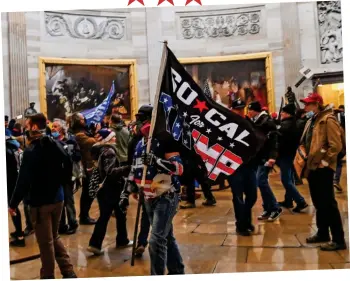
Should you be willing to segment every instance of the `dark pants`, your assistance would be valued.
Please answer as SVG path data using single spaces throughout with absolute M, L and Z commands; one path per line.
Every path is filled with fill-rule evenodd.
M 106 234 L 108 222 L 111 217 L 113 210 L 115 215 L 117 231 L 116 242 L 117 245 L 125 245 L 129 243 L 127 235 L 126 218 L 126 214 L 122 212 L 119 206 L 120 196 L 120 191 L 118 190 L 118 186 L 108 186 L 101 188 L 97 195 L 97 198 L 100 211 L 100 215 L 96 223 L 92 236 L 90 240 L 89 245 L 96 248 L 101 249 L 104 238 Z
M 21 213 L 18 207 L 15 209 L 16 215 L 17 216 L 11 216 L 12 221 L 15 228 L 15 235 L 18 237 L 23 237 L 24 235 L 22 225 L 22 218 Z M 13 191 L 14 190 L 9 190 L 9 188 L 7 191 L 8 201 L 9 203 L 12 197 Z
M 63 208 L 61 220 L 60 227 L 65 227 L 67 223 L 70 228 L 76 228 L 78 225 L 76 217 L 76 212 L 74 199 L 73 188 L 73 183 L 70 185 L 66 185 L 64 188 L 64 208 Z
M 285 157 L 282 157 L 278 159 L 277 163 L 280 168 L 280 171 L 281 181 L 286 191 L 285 196 L 285 201 L 286 203 L 292 205 L 294 200 L 298 205 L 303 203 L 306 201 L 305 200 L 302 196 L 297 189 L 295 185 L 294 178 L 293 157 L 287 157 L 289 156 Z
M 63 201 L 58 203 L 35 208 L 31 208 L 32 220 L 37 241 L 40 251 L 42 266 L 40 273 L 41 279 L 54 279 L 55 263 L 55 259 L 58 264 L 62 275 L 67 276 L 71 275 L 73 271 L 73 266 L 70 261 L 70 258 L 58 234 L 59 224 L 63 207 Z
M 344 238 L 344 234 L 341 216 L 340 214 L 335 196 L 333 185 L 333 180 L 334 172 L 329 168 L 324 168 L 323 169 L 319 169 L 310 172 L 308 178 L 310 193 L 313 204 L 316 210 L 316 222 L 318 230 L 318 235 L 325 238 L 329 238 L 329 228 L 332 235 L 332 240 L 337 243 L 345 243 Z
M 263 207 L 265 211 L 269 212 L 273 212 L 279 210 L 279 206 L 272 190 L 269 184 L 269 179 L 268 179 L 271 168 L 262 165 L 258 167 L 257 174 L 257 180 L 258 186 L 260 190 L 263 202 Z
M 172 221 L 177 211 L 179 201 L 179 197 L 174 194 L 167 194 L 150 201 L 145 200 L 145 205 L 152 227 L 149 245 L 149 250 L 151 262 L 151 275 L 165 275 L 165 267 L 167 267 L 169 275 L 173 275 L 184 274 L 184 264 L 175 238 L 173 232 L 173 225 Z
M 339 158 L 337 161 L 337 166 L 336 171 L 334 177 L 334 183 L 336 184 L 340 184 L 341 177 L 342 173 L 343 164 L 342 159 Z
M 83 220 L 89 218 L 89 212 L 94 199 L 89 196 L 89 186 L 91 175 L 91 173 L 87 172 L 86 171 L 86 176 L 83 178 L 82 183 L 82 190 L 80 202 L 80 219 Z
M 236 225 L 237 229 L 242 230 L 247 230 L 252 224 L 252 209 L 255 204 L 257 200 L 257 190 L 256 169 L 249 167 L 245 166 L 241 166 L 233 175 L 228 178 L 228 181 L 230 185 L 233 197 L 233 204 L 236 220 Z
M 28 202 L 28 199 L 25 198 L 23 201 L 23 205 L 25 217 L 26 229 L 31 230 L 33 230 L 33 226 L 31 213 L 31 209 Z
M 145 206 L 143 203 L 142 207 L 142 211 L 141 222 L 140 231 L 138 237 L 138 246 L 142 246 L 147 247 L 148 243 L 148 237 L 150 229 L 150 224 L 147 212 L 145 208 Z
M 181 183 L 186 187 L 187 202 L 194 204 L 195 202 L 195 178 L 201 186 L 204 195 L 207 200 L 211 200 L 215 199 L 211 191 L 211 187 L 208 183 L 207 180 L 197 167 L 192 165 L 186 165 L 184 168 L 184 173 L 182 177 L 180 179 Z

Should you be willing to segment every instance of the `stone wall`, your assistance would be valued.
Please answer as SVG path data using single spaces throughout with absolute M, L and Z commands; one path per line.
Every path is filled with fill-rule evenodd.
M 333 46 L 324 37 L 333 30 L 325 30 L 322 24 L 325 10 L 333 9 L 332 26 L 339 26 L 339 14 L 336 10 L 338 6 L 329 8 L 329 3 L 300 2 L 296 3 L 235 5 L 122 9 L 91 11 L 93 10 L 30 12 L 25 13 L 26 27 L 26 42 L 28 82 L 28 100 L 36 102 L 38 110 L 40 106 L 39 93 L 39 57 L 102 59 L 137 59 L 138 93 L 139 105 L 153 101 L 155 95 L 162 48 L 161 41 L 166 40 L 178 58 L 218 56 L 264 52 L 272 52 L 275 100 L 276 110 L 279 106 L 281 98 L 289 85 L 293 86 L 299 77 L 299 70 L 304 65 L 310 67 L 318 73 L 342 70 L 341 47 L 341 28 L 336 31 L 336 52 L 328 50 Z M 8 14 L 2 14 L 3 50 L 5 96 L 5 113 L 10 114 L 11 108 L 10 87 L 9 32 Z M 296 92 L 300 98 L 312 89 L 311 81 L 306 81 Z M 106 28 L 112 24 L 113 28 Z
M 147 9 L 148 44 L 153 47 L 148 48 L 149 64 L 151 101 L 153 101 L 157 83 L 157 70 L 159 69 L 160 59 L 161 45 L 158 41 L 164 40 L 168 41 L 169 46 L 178 58 L 216 56 L 264 52 L 272 52 L 274 77 L 274 86 L 276 107 L 279 107 L 280 102 L 280 98 L 285 92 L 286 87 L 284 62 L 283 53 L 283 38 L 281 22 L 281 13 L 280 4 L 268 4 L 264 5 L 241 5 L 190 7 L 160 8 Z M 234 31 L 227 22 L 228 17 L 233 17 L 238 18 L 247 15 L 249 20 L 247 30 L 241 30 L 238 28 Z M 224 26 L 229 26 L 226 30 L 213 34 L 213 27 L 217 29 Z M 207 32 L 203 34 L 197 33 L 204 28 L 197 28 L 196 25 L 203 25 Z M 192 25 L 188 24 L 195 19 L 199 23 Z M 207 22 L 213 19 L 213 22 Z

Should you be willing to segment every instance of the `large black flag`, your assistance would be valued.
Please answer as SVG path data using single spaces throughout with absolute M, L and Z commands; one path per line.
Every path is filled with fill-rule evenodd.
M 157 113 L 153 136 L 160 139 L 169 138 L 170 137 L 177 142 L 184 148 L 188 149 L 187 157 L 193 157 L 192 152 L 200 156 L 208 172 L 208 177 L 213 183 L 218 182 L 220 177 L 225 177 L 234 173 L 242 163 L 249 161 L 258 151 L 261 147 L 263 143 L 257 136 L 250 122 L 226 108 L 216 103 L 205 95 L 201 89 L 183 67 L 168 47 L 160 93 L 159 92 L 158 106 Z

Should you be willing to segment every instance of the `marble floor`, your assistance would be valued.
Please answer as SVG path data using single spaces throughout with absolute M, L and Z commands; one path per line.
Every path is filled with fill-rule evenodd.
M 272 223 L 264 222 L 258 222 L 256 218 L 262 210 L 260 193 L 258 201 L 253 210 L 254 216 L 254 222 L 257 227 L 255 234 L 250 237 L 240 237 L 235 234 L 235 221 L 233 213 L 230 190 L 214 192 L 218 203 L 216 207 L 202 207 L 202 198 L 197 200 L 197 208 L 189 210 L 180 210 L 174 220 L 174 230 L 186 268 L 186 274 L 193 274 L 275 271 L 332 269 L 350 269 L 350 251 L 328 252 L 322 252 L 316 245 L 310 246 L 305 243 L 305 238 L 315 232 L 315 211 L 312 205 L 303 214 L 294 214 L 289 210 L 285 209 L 280 219 Z M 134 268 L 130 266 L 131 249 L 115 249 L 115 218 L 109 221 L 108 230 L 103 246 L 106 253 L 100 257 L 95 257 L 86 251 L 91 234 L 94 226 L 81 226 L 76 234 L 71 236 L 61 236 L 68 250 L 78 277 L 105 277 L 149 275 L 150 269 L 148 250 L 142 259 L 136 260 Z M 11 280 L 39 279 L 40 259 L 36 259 L 27 262 L 11 265 Z M 348 245 L 349 237 L 348 201 L 346 183 L 346 170 L 344 166 L 344 173 L 342 179 L 343 193 L 336 195 L 343 221 Z M 34 234 L 26 239 L 27 246 L 23 248 L 10 248 L 10 259 L 15 260 L 34 255 L 39 253 Z M 271 174 L 270 179 L 274 193 L 279 201 L 284 199 L 284 189 L 280 182 L 278 174 Z M 131 204 L 128 214 L 128 228 L 130 239 L 132 238 L 136 214 L 136 201 L 130 199 Z M 306 183 L 298 188 L 309 204 L 312 204 Z M 91 217 L 98 218 L 98 208 L 95 201 L 91 211 Z M 57 267 L 56 272 L 56 278 L 62 278 Z M 10 231 L 13 231 L 13 225 L 9 218 Z M 80 194 L 76 193 L 76 199 L 77 207 Z

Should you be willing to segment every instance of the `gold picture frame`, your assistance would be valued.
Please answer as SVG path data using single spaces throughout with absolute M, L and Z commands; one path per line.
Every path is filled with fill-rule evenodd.
M 274 83 L 273 69 L 272 58 L 272 52 L 259 52 L 261 53 L 242 54 L 238 55 L 218 56 L 204 57 L 200 57 L 180 58 L 179 60 L 183 65 L 190 64 L 216 63 L 224 62 L 239 61 L 243 61 L 261 59 L 265 59 L 266 82 L 267 98 L 268 107 L 270 112 L 274 112 L 276 108 L 275 102 Z
M 137 113 L 138 105 L 138 89 L 136 65 L 137 63 L 136 59 L 87 59 L 65 58 L 39 57 L 39 85 L 40 111 L 47 116 L 46 81 L 46 64 L 69 65 L 79 65 L 102 66 L 116 66 L 114 67 L 123 66 L 129 66 L 129 77 L 130 99 L 130 103 L 131 107 L 130 112 L 131 119 Z M 130 120 L 124 120 L 127 121 L 132 121 Z

